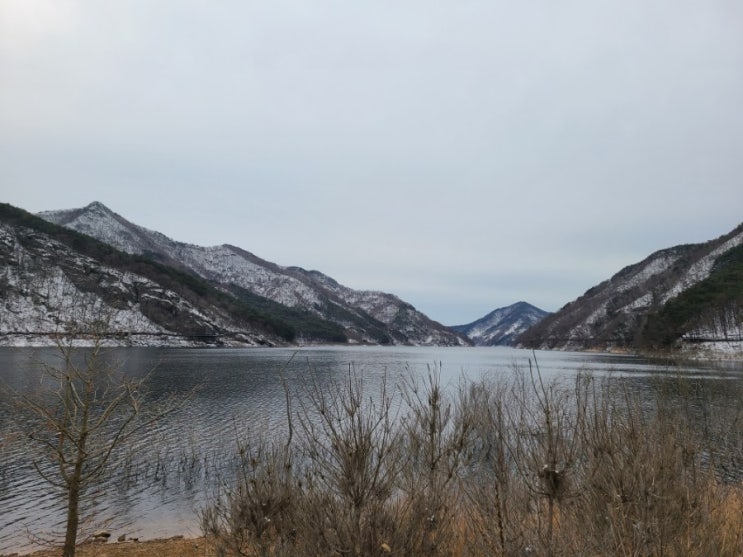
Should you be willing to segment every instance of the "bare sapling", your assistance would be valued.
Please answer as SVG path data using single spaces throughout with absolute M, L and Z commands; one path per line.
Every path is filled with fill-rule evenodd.
M 456 545 L 459 502 L 458 483 L 460 471 L 466 457 L 466 449 L 472 422 L 461 414 L 440 383 L 440 369 L 431 367 L 422 379 L 410 372 L 405 378 L 402 388 L 402 395 L 405 405 L 403 422 L 403 441 L 401 445 L 404 463 L 401 488 L 404 494 L 404 519 L 402 523 L 406 530 L 404 545 L 405 555 L 451 555 Z
M 363 379 L 350 367 L 342 381 L 332 381 L 330 385 L 321 385 L 316 378 L 307 387 L 305 400 L 301 402 L 298 417 L 302 456 L 308 460 L 307 480 L 310 497 L 314 497 L 313 515 L 307 517 L 310 522 L 305 530 L 315 532 L 318 547 L 312 549 L 319 553 L 334 553 L 357 556 L 378 554 L 382 545 L 391 546 L 391 538 L 397 526 L 395 518 L 391 515 L 389 502 L 395 491 L 395 482 L 401 466 L 399 454 L 400 430 L 397 424 L 397 398 L 388 391 L 386 377 L 382 381 L 379 392 L 373 397 L 364 391 Z
M 529 492 L 546 501 L 546 517 L 538 512 L 540 539 L 532 541 L 542 546 L 545 555 L 551 556 L 555 554 L 555 530 L 560 502 L 575 494 L 572 475 L 579 455 L 580 430 L 585 404 L 582 391 L 579 387 L 582 377 L 578 376 L 576 389 L 572 392 L 558 384 L 555 380 L 545 383 L 535 357 L 534 362 L 530 359 L 528 377 L 524 374 L 517 375 L 517 381 L 512 392 L 512 402 L 508 412 L 510 427 L 518 434 L 509 438 L 508 447 L 521 478 Z
M 88 323 L 85 328 L 92 347 L 73 349 L 71 337 L 59 336 L 58 341 L 59 362 L 55 365 L 42 364 L 41 389 L 32 393 L 12 393 L 21 427 L 27 433 L 29 441 L 39 449 L 39 458 L 34 459 L 33 466 L 43 480 L 64 493 L 66 502 L 66 520 L 63 557 L 74 557 L 79 530 L 83 498 L 86 489 L 102 479 L 118 456 L 117 450 L 126 443 L 141 429 L 174 409 L 176 404 L 160 405 L 156 411 L 144 405 L 144 379 L 134 379 L 120 373 L 118 365 L 109 358 L 103 346 L 105 322 Z
M 471 423 L 467 444 L 467 457 L 463 483 L 463 492 L 465 496 L 464 514 L 469 535 L 468 554 L 478 555 L 482 554 L 503 555 L 516 554 L 527 546 L 525 533 L 526 525 L 517 511 L 526 504 L 522 501 L 520 490 L 516 484 L 517 476 L 510 449 L 512 433 L 508 419 L 508 407 L 512 404 L 511 385 L 504 380 L 483 379 L 460 391 L 459 407 L 465 421 Z

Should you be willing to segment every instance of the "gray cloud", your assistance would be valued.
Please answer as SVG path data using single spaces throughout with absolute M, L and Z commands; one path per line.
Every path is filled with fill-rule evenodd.
M 0 176 L 5 200 L 32 211 L 79 206 L 98 199 L 132 220 L 181 240 L 202 244 L 234 243 L 278 263 L 316 268 L 352 287 L 393 291 L 443 323 L 465 322 L 521 298 L 553 311 L 624 266 L 668 245 L 705 240 L 728 231 L 741 220 L 743 161 L 743 7 L 736 1 L 563 2 L 337 1 L 217 2 L 158 0 L 107 3 L 79 0 L 5 0 L 0 6 Z

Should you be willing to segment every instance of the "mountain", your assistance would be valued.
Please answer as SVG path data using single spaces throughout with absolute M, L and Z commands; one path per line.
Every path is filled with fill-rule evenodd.
M 243 249 L 227 244 L 205 247 L 175 241 L 158 232 L 133 224 L 99 202 L 94 202 L 84 208 L 44 212 L 37 215 L 47 221 L 90 236 L 108 244 L 125 253 L 138 256 L 195 275 L 220 291 L 241 302 L 253 304 L 269 301 L 340 330 L 347 341 L 361 343 L 431 345 L 468 345 L 467 339 L 429 318 L 392 294 L 372 291 L 357 291 L 341 285 L 331 278 L 317 271 L 310 271 L 297 267 L 284 267 L 262 259 Z M 306 337 L 300 329 L 296 340 L 300 342 L 318 341 L 311 335 Z
M 243 345 L 266 345 L 287 344 L 293 340 L 296 322 L 287 314 L 271 313 L 231 298 L 197 277 L 137 256 L 128 255 L 90 237 L 49 223 L 26 212 L 6 204 L 0 204 L 0 297 L 2 304 L 0 315 L 0 345 L 47 344 L 59 333 L 69 333 L 80 339 L 100 331 L 114 344 L 156 345 L 228 344 Z M 341 339 L 343 331 L 339 329 L 327 333 Z
M 528 348 L 658 350 L 704 348 L 741 350 L 743 313 L 743 223 L 728 234 L 704 243 L 677 246 L 655 252 L 642 261 L 624 268 L 611 278 L 588 290 L 585 294 L 544 319 L 519 337 L 518 344 Z
M 512 345 L 517 337 L 550 314 L 526 302 L 521 301 L 506 307 L 500 308 L 469 324 L 453 326 L 452 329 L 466 336 L 477 346 L 507 346 Z

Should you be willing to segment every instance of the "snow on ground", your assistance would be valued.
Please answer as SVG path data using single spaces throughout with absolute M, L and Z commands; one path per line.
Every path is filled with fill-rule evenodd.
M 18 241 L 12 227 L 0 225 L 0 239 L 6 263 L 0 272 L 3 293 L 2 308 L 0 312 L 0 344 L 18 346 L 43 346 L 56 344 L 54 336 L 67 330 L 74 324 L 91 325 L 98 321 L 103 323 L 106 334 L 121 335 L 119 340 L 106 341 L 114 344 L 168 346 L 188 346 L 194 344 L 151 320 L 141 310 L 141 303 L 154 299 L 159 305 L 172 306 L 175 311 L 209 327 L 217 326 L 225 330 L 227 323 L 219 316 L 207 315 L 171 290 L 164 289 L 145 277 L 103 266 L 96 261 L 71 251 L 63 245 L 40 235 L 35 237 L 33 248 L 27 248 Z M 94 271 L 100 279 L 98 285 L 110 293 L 121 292 L 115 308 L 96 295 L 79 289 L 62 268 L 55 263 L 61 255 L 70 269 L 80 271 Z

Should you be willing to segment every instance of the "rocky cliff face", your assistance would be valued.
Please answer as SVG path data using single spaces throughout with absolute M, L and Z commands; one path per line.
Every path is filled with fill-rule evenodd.
M 89 235 L 130 254 L 146 255 L 154 260 L 195 274 L 233 296 L 257 295 L 292 309 L 307 312 L 318 318 L 341 326 L 349 341 L 358 342 L 433 345 L 467 345 L 468 340 L 440 324 L 429 319 L 410 305 L 391 294 L 369 291 L 357 291 L 343 286 L 324 274 L 295 267 L 283 267 L 260 258 L 238 247 L 225 244 L 220 246 L 205 247 L 173 241 L 160 233 L 135 225 L 97 202 L 80 209 L 44 212 L 38 215 L 46 220 Z
M 513 345 L 516 339 L 528 329 L 543 319 L 549 313 L 525 302 L 518 302 L 509 306 L 497 309 L 470 324 L 453 326 L 453 329 L 467 336 L 476 346 L 508 346 Z
M 731 331 L 740 327 L 741 312 L 737 308 L 736 294 L 725 284 L 717 285 L 713 280 L 716 275 L 716 264 L 743 244 L 743 224 L 728 234 L 706 243 L 678 246 L 656 252 L 640 262 L 625 268 L 609 279 L 590 289 L 582 296 L 528 330 L 517 340 L 521 346 L 534 348 L 587 349 L 662 348 L 683 342 L 684 336 L 693 335 L 694 328 L 705 327 L 692 315 L 671 317 L 666 314 L 683 300 L 687 293 L 700 289 L 705 293 L 717 292 L 708 299 L 695 302 L 693 311 L 684 303 L 685 312 L 709 311 L 715 315 L 722 313 L 728 316 L 718 323 L 725 322 Z

